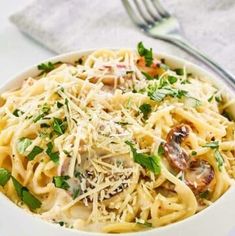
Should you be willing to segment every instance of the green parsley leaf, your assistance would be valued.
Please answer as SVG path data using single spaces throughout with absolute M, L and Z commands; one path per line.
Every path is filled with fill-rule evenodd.
M 57 67 L 55 66 L 59 64 L 62 62 L 51 63 L 53 62 L 49 62 L 47 63 L 43 63 L 37 66 L 38 70 L 41 70 L 42 71 L 40 75 L 44 73 L 47 73 L 55 69 Z
M 0 186 L 5 186 L 9 180 L 11 176 L 11 174 L 8 170 L 4 168 L 0 168 Z
M 28 147 L 32 144 L 32 141 L 30 139 L 23 137 L 24 138 L 20 138 L 17 143 L 17 151 L 21 154 L 23 155 Z
M 138 221 L 137 219 L 136 224 L 146 227 L 150 227 L 151 228 L 152 227 L 152 223 L 150 223 L 146 221 L 145 221 L 142 223 L 139 219 Z
M 67 180 L 71 177 L 67 176 L 54 176 L 53 178 L 53 182 L 55 186 L 55 187 L 63 189 L 68 190 L 70 186 L 69 185 L 67 182 Z
M 58 118 L 54 118 L 53 120 L 53 124 L 52 126 L 55 132 L 59 135 L 65 134 L 63 133 L 66 131 L 67 127 L 67 122 L 63 121 L 62 120 Z
M 57 108 L 61 108 L 63 105 L 63 103 L 62 103 L 58 101 L 57 100 L 56 106 L 57 104 Z
M 223 101 L 221 96 L 219 95 L 220 96 L 215 96 L 215 100 L 219 103 L 221 103 Z
M 53 148 L 53 144 L 51 142 L 47 144 L 47 148 L 46 152 L 48 156 L 49 156 L 51 160 L 57 164 L 59 163 L 59 152 L 52 152 Z
M 14 185 L 16 192 L 19 198 L 32 210 L 34 210 L 41 207 L 41 203 L 37 198 L 32 195 L 26 187 L 24 187 L 12 176 L 13 185 Z
M 172 84 L 176 83 L 177 82 L 177 78 L 174 76 L 170 76 L 169 74 L 168 79 L 169 83 Z
M 130 146 L 133 156 L 134 161 L 139 164 L 156 174 L 160 174 L 161 171 L 160 158 L 159 156 L 143 154 L 144 153 L 138 153 L 136 149 L 133 144 L 129 141 L 126 141 L 125 143 Z
M 173 70 L 175 71 L 177 75 L 182 75 L 180 76 L 184 75 L 184 69 L 182 68 L 177 68 Z
M 34 160 L 35 157 L 42 152 L 43 152 L 43 149 L 42 148 L 38 146 L 34 146 L 32 150 L 27 156 L 28 159 L 30 160 Z
M 205 144 L 203 147 L 207 147 L 213 149 L 218 149 L 219 145 L 219 142 L 217 141 L 213 141 L 213 142 Z
M 158 154 L 159 156 L 163 156 L 165 152 L 163 145 L 163 143 L 161 143 L 158 148 Z
M 15 109 L 12 114 L 17 117 L 18 117 L 24 114 L 24 112 L 18 109 Z
M 20 199 L 22 199 L 22 192 L 24 187 L 12 176 L 12 181 L 15 188 L 17 194 Z
M 36 210 L 36 209 L 41 207 L 42 203 L 27 190 L 24 189 L 22 192 L 22 201 L 32 210 Z
M 196 151 L 192 151 L 191 154 L 192 156 L 196 156 L 197 154 L 197 152 Z
M 165 97 L 169 96 L 174 97 L 176 97 L 180 99 L 185 96 L 187 95 L 187 91 L 178 89 L 171 88 L 169 87 L 164 87 L 166 88 L 157 89 L 154 91 L 150 91 L 149 90 L 148 95 L 150 98 L 151 99 L 158 102 L 162 101 Z
M 146 103 L 142 104 L 139 108 L 139 109 L 141 112 L 142 114 L 143 112 L 143 118 L 146 120 L 147 119 L 149 114 L 151 113 L 152 109 L 150 104 L 147 104 Z
M 213 100 L 214 96 L 213 94 L 212 97 L 211 95 L 208 99 L 208 102 L 211 102 Z
M 206 191 L 200 193 L 199 196 L 201 198 L 208 199 L 210 193 L 207 189 Z
M 155 78 L 151 76 L 147 73 L 143 71 L 141 73 L 144 75 L 147 80 L 154 80 Z
M 75 199 L 80 195 L 81 191 L 81 189 L 79 188 L 73 190 L 72 198 Z
M 38 115 L 38 116 L 34 118 L 33 122 L 35 123 L 39 120 L 43 118 L 44 118 L 44 116 L 48 115 L 50 111 L 50 107 L 46 104 L 44 104 L 41 109 L 41 111 L 42 113 Z
M 153 62 L 153 57 L 152 48 L 148 49 L 145 48 L 142 42 L 139 42 L 137 46 L 137 48 L 139 55 L 144 57 L 145 59 L 146 66 L 151 66 Z
M 215 151 L 215 155 L 214 153 L 215 157 L 219 171 L 221 171 L 221 167 L 223 166 L 224 161 L 223 157 L 217 148 Z

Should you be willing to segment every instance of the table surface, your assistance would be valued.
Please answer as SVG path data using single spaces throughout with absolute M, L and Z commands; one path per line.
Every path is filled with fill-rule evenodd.
M 30 2 L 30 0 L 1 0 L 0 3 L 0 85 L 5 81 L 15 74 L 21 71 L 29 66 L 54 55 L 54 53 L 45 48 L 28 37 L 20 32 L 13 24 L 9 22 L 8 17 L 14 12 L 21 8 L 26 4 Z

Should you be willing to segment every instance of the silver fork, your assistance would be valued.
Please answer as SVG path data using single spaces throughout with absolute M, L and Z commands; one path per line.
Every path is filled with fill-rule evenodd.
M 182 37 L 181 28 L 178 20 L 167 11 L 160 2 L 159 0 L 121 0 L 128 14 L 136 26 L 143 31 L 148 35 L 154 38 L 166 41 L 177 46 L 181 48 L 192 55 L 196 58 L 200 60 L 221 76 L 229 86 L 235 89 L 235 77 L 228 71 L 223 68 L 218 64 L 196 48 L 189 43 Z

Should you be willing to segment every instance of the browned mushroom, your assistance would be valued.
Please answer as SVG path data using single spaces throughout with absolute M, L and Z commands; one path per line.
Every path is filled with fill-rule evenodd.
M 185 151 L 180 146 L 182 142 L 186 139 L 189 134 L 190 129 L 188 125 L 183 124 L 179 125 L 178 125 L 171 129 L 167 136 L 166 141 L 164 145 L 164 149 L 166 158 L 170 161 L 170 163 L 173 167 L 178 169 L 181 170 L 185 170 L 189 165 L 189 157 Z
M 203 160 L 195 160 L 191 162 L 190 163 L 189 168 L 184 171 L 184 173 L 185 183 L 191 188 L 194 193 L 199 193 L 208 190 L 209 186 L 212 181 L 214 177 L 214 171 L 212 167 L 207 161 Z

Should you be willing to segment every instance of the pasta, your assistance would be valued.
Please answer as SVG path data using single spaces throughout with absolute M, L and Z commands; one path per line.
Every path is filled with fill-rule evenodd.
M 98 50 L 80 58 L 75 63 L 45 63 L 37 66 L 41 72 L 37 77 L 25 79 L 21 87 L 13 91 L 7 91 L 1 94 L 0 113 L 0 190 L 19 206 L 45 220 L 65 227 L 88 231 L 96 231 L 110 233 L 118 233 L 138 231 L 164 226 L 184 219 L 197 213 L 210 205 L 224 194 L 234 182 L 235 172 L 235 123 L 227 111 L 228 104 L 234 104 L 234 100 L 206 80 L 187 72 L 187 68 L 170 68 L 165 59 L 154 56 L 151 49 L 146 48 L 139 42 L 137 52 L 126 50 Z

